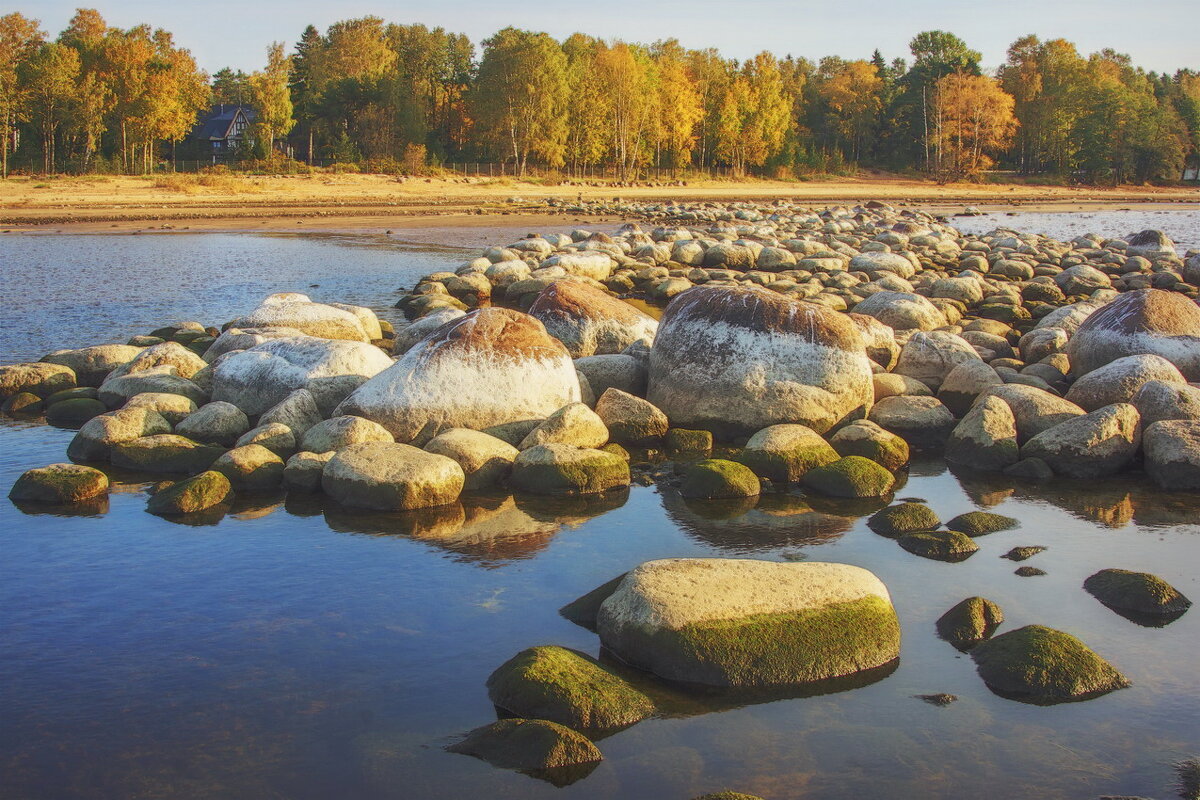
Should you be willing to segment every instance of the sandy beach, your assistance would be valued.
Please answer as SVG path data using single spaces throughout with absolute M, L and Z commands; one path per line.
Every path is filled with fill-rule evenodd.
M 1200 206 L 1200 190 L 1193 188 L 1123 187 L 1117 189 L 1015 185 L 948 184 L 906 179 L 841 179 L 834 181 L 690 182 L 684 186 L 543 185 L 506 179 L 398 179 L 387 175 L 319 175 L 305 176 L 223 176 L 200 182 L 194 176 L 11 178 L 0 183 L 0 223 L 5 231 L 101 232 L 202 231 L 296 231 L 301 230 L 383 232 L 393 227 L 493 227 L 500 217 L 519 217 L 521 226 L 616 220 L 545 212 L 544 199 L 627 199 L 725 202 L 782 199 L 820 206 L 878 199 L 898 205 L 917 205 L 942 213 L 955 213 L 969 204 L 986 211 L 1019 207 L 1023 210 L 1113 210 L 1129 206 L 1179 208 L 1180 204 Z

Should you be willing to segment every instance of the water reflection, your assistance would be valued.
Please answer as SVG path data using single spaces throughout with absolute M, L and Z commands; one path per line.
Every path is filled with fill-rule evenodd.
M 708 545 L 730 552 L 743 554 L 758 553 L 783 547 L 794 547 L 820 544 L 834 540 L 850 530 L 859 516 L 857 504 L 848 505 L 828 499 L 808 498 L 793 494 L 770 494 L 759 497 L 730 500 L 701 500 L 682 497 L 674 488 L 661 487 L 660 492 L 663 507 L 669 519 L 691 536 Z

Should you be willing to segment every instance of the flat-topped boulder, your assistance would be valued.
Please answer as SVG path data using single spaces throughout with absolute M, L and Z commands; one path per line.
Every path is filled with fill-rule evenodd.
M 627 662 L 672 681 L 723 687 L 793 686 L 854 673 L 888 664 L 899 655 L 899 625 L 886 588 L 871 572 L 855 566 L 829 563 L 783 563 L 734 559 L 668 559 L 647 562 L 629 572 L 600 607 L 596 623 L 603 645 Z
M 569 353 L 561 343 L 547 334 L 543 324 L 529 315 L 507 309 L 493 307 L 480 309 L 438 327 L 391 366 L 355 390 L 337 409 L 337 414 L 352 414 L 376 421 L 393 433 L 398 441 L 412 441 L 423 429 L 460 427 L 478 430 L 519 420 L 544 419 L 562 407 L 581 400 L 579 381 Z
M 873 401 L 871 369 L 858 328 L 844 316 L 827 308 L 756 287 L 701 286 L 678 295 L 666 308 L 650 356 L 647 400 L 665 413 L 673 426 L 711 430 L 720 435 L 750 434 L 776 423 L 799 423 L 823 433 L 842 421 L 864 417 Z
M 115 369 L 131 361 L 141 352 L 142 348 L 128 345 L 108 344 L 69 350 L 55 351 L 43 357 L 41 362 L 61 365 L 70 368 L 75 374 L 78 385 L 82 386 L 99 387 L 107 376 Z
M 330 340 L 307 336 L 269 340 L 248 350 L 228 355 L 214 366 L 212 400 L 230 402 L 250 416 L 262 414 L 287 399 L 290 394 L 300 389 L 307 389 L 322 415 L 328 415 L 339 402 L 369 379 L 392 366 L 392 359 L 376 346 L 362 342 Z
M 1200 380 L 1200 308 L 1193 301 L 1178 293 L 1157 289 L 1143 289 L 1124 293 L 1086 318 L 1069 341 L 1066 349 L 1074 374 L 1084 375 L 1125 356 L 1145 354 L 1158 355 L 1170 362 L 1190 381 Z
M 657 321 L 628 304 L 598 288 L 584 282 L 563 280 L 553 283 L 538 294 L 528 313 L 543 323 L 548 333 L 563 343 L 574 358 L 597 355 L 618 354 L 631 344 L 639 340 L 652 341 L 658 326 Z
M 308 296 L 297 293 L 277 293 L 269 296 L 253 311 L 233 321 L 232 327 L 243 328 L 259 328 L 282 327 L 292 328 L 313 337 L 363 342 L 369 342 L 372 338 L 365 329 L 358 315 L 350 310 L 313 302 Z
M 1115 474 L 1127 465 L 1137 453 L 1142 439 L 1140 417 L 1135 407 L 1125 402 L 1102 407 L 1085 415 L 1072 418 L 1038 434 L 1022 445 L 1020 452 L 1021 458 L 1037 458 L 1043 461 L 1058 475 L 1076 478 L 1095 478 Z
M 9 493 L 9 498 L 15 501 L 59 505 L 65 505 L 77 503 L 107 494 L 109 487 L 108 477 L 98 469 L 74 464 L 53 464 L 46 467 L 28 470 L 17 479 Z
M 344 506 L 384 511 L 400 511 L 439 506 L 454 502 L 462 491 L 465 479 L 462 468 L 452 459 L 403 444 L 388 442 L 367 442 L 347 446 L 335 454 L 324 467 L 321 482 L 324 492 Z

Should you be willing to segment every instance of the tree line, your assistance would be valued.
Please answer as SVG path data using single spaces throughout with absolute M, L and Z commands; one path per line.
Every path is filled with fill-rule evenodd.
M 877 49 L 869 59 L 778 57 L 766 51 L 743 61 L 725 58 L 715 49 L 688 49 L 672 38 L 647 45 L 575 34 L 560 42 L 546 34 L 507 27 L 475 46 L 466 35 L 367 17 L 336 22 L 323 33 L 309 25 L 291 49 L 282 42 L 268 46 L 264 67 L 250 74 L 225 68 L 208 77 L 163 29 L 110 27 L 93 9 L 80 9 L 59 37 L 50 40 L 35 21 L 15 13 L 0 17 L 0 168 L 6 176 L 12 153 L 51 171 L 146 171 L 180 153 L 197 119 L 215 104 L 246 104 L 255 110 L 255 129 L 238 157 L 268 162 L 284 158 L 380 171 L 415 171 L 453 161 L 500 160 L 520 174 L 533 167 L 573 174 L 600 166 L 629 179 L 647 167 L 683 171 L 717 167 L 780 177 L 868 168 L 920 172 L 945 180 L 977 177 L 997 165 L 1027 175 L 1105 183 L 1175 180 L 1200 154 L 1200 73 L 1186 68 L 1170 74 L 1145 71 L 1112 49 L 1084 56 L 1066 39 L 1019 38 L 995 74 L 983 72 L 980 54 L 951 32 L 926 31 L 912 39 L 909 57 L 887 61 Z

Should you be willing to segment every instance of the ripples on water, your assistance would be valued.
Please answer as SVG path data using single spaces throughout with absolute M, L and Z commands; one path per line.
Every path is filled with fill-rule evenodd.
M 1107 566 L 1155 572 L 1196 600 L 1200 543 L 1196 497 L 1156 493 L 1138 476 L 1086 483 L 1014 484 L 951 474 L 939 460 L 916 462 L 898 495 L 924 497 L 943 519 L 980 507 L 1019 518 L 1022 528 L 978 538 L 981 551 L 958 565 L 920 559 L 865 528 L 865 518 L 879 506 L 780 494 L 745 503 L 701 503 L 642 486 L 585 502 L 484 495 L 417 514 L 360 514 L 305 496 L 242 498 L 228 512 L 185 526 L 147 514 L 143 480 L 123 474 L 107 503 L 78 516 L 27 514 L 4 500 L 0 512 L 0 797 L 561 797 L 684 798 L 727 787 L 771 797 L 1093 798 L 1104 793 L 1169 797 L 1173 762 L 1200 751 L 1195 719 L 1200 718 L 1200 616 L 1194 610 L 1164 628 L 1142 627 L 1106 609 L 1080 588 L 1085 577 Z M 867 567 L 888 584 L 904 630 L 898 667 L 841 692 L 742 705 L 704 698 L 600 741 L 606 759 L 588 776 L 564 789 L 441 750 L 455 736 L 496 718 L 483 683 L 494 668 L 526 646 L 555 643 L 599 655 L 596 635 L 559 618 L 556 608 L 648 558 L 702 556 L 839 561 Z M 162 283 L 171 255 L 137 273 L 160 276 L 142 289 L 108 286 L 102 312 L 62 306 L 43 332 L 2 331 L 14 353 L 38 353 L 61 341 L 64 323 L 86 333 L 70 343 L 116 340 L 174 318 L 197 317 L 211 324 L 247 307 L 234 282 L 252 296 L 310 281 L 330 290 L 315 296 L 381 306 L 360 283 L 375 280 L 382 295 L 462 255 L 353 249 L 324 242 L 311 246 L 216 236 L 260 266 L 275 252 L 287 280 L 259 270 L 208 278 L 197 268 L 186 285 L 229 292 L 206 310 Z M 984 687 L 968 658 L 935 637 L 934 622 L 950 605 L 976 593 L 998 602 L 1007 616 L 1002 631 L 1037 622 L 1075 633 L 1133 679 L 1134 687 L 1086 702 L 1041 708 L 1001 699 Z M 0 487 L 8 487 L 23 470 L 61 460 L 72 432 L 4 419 L 0 424 Z M 1045 577 L 1020 578 L 1000 555 L 1021 544 L 1050 548 L 1026 563 L 1048 571 Z M 44 239 L 42 258 L 77 249 L 74 238 Z M 960 701 L 939 709 L 912 696 L 943 692 Z

